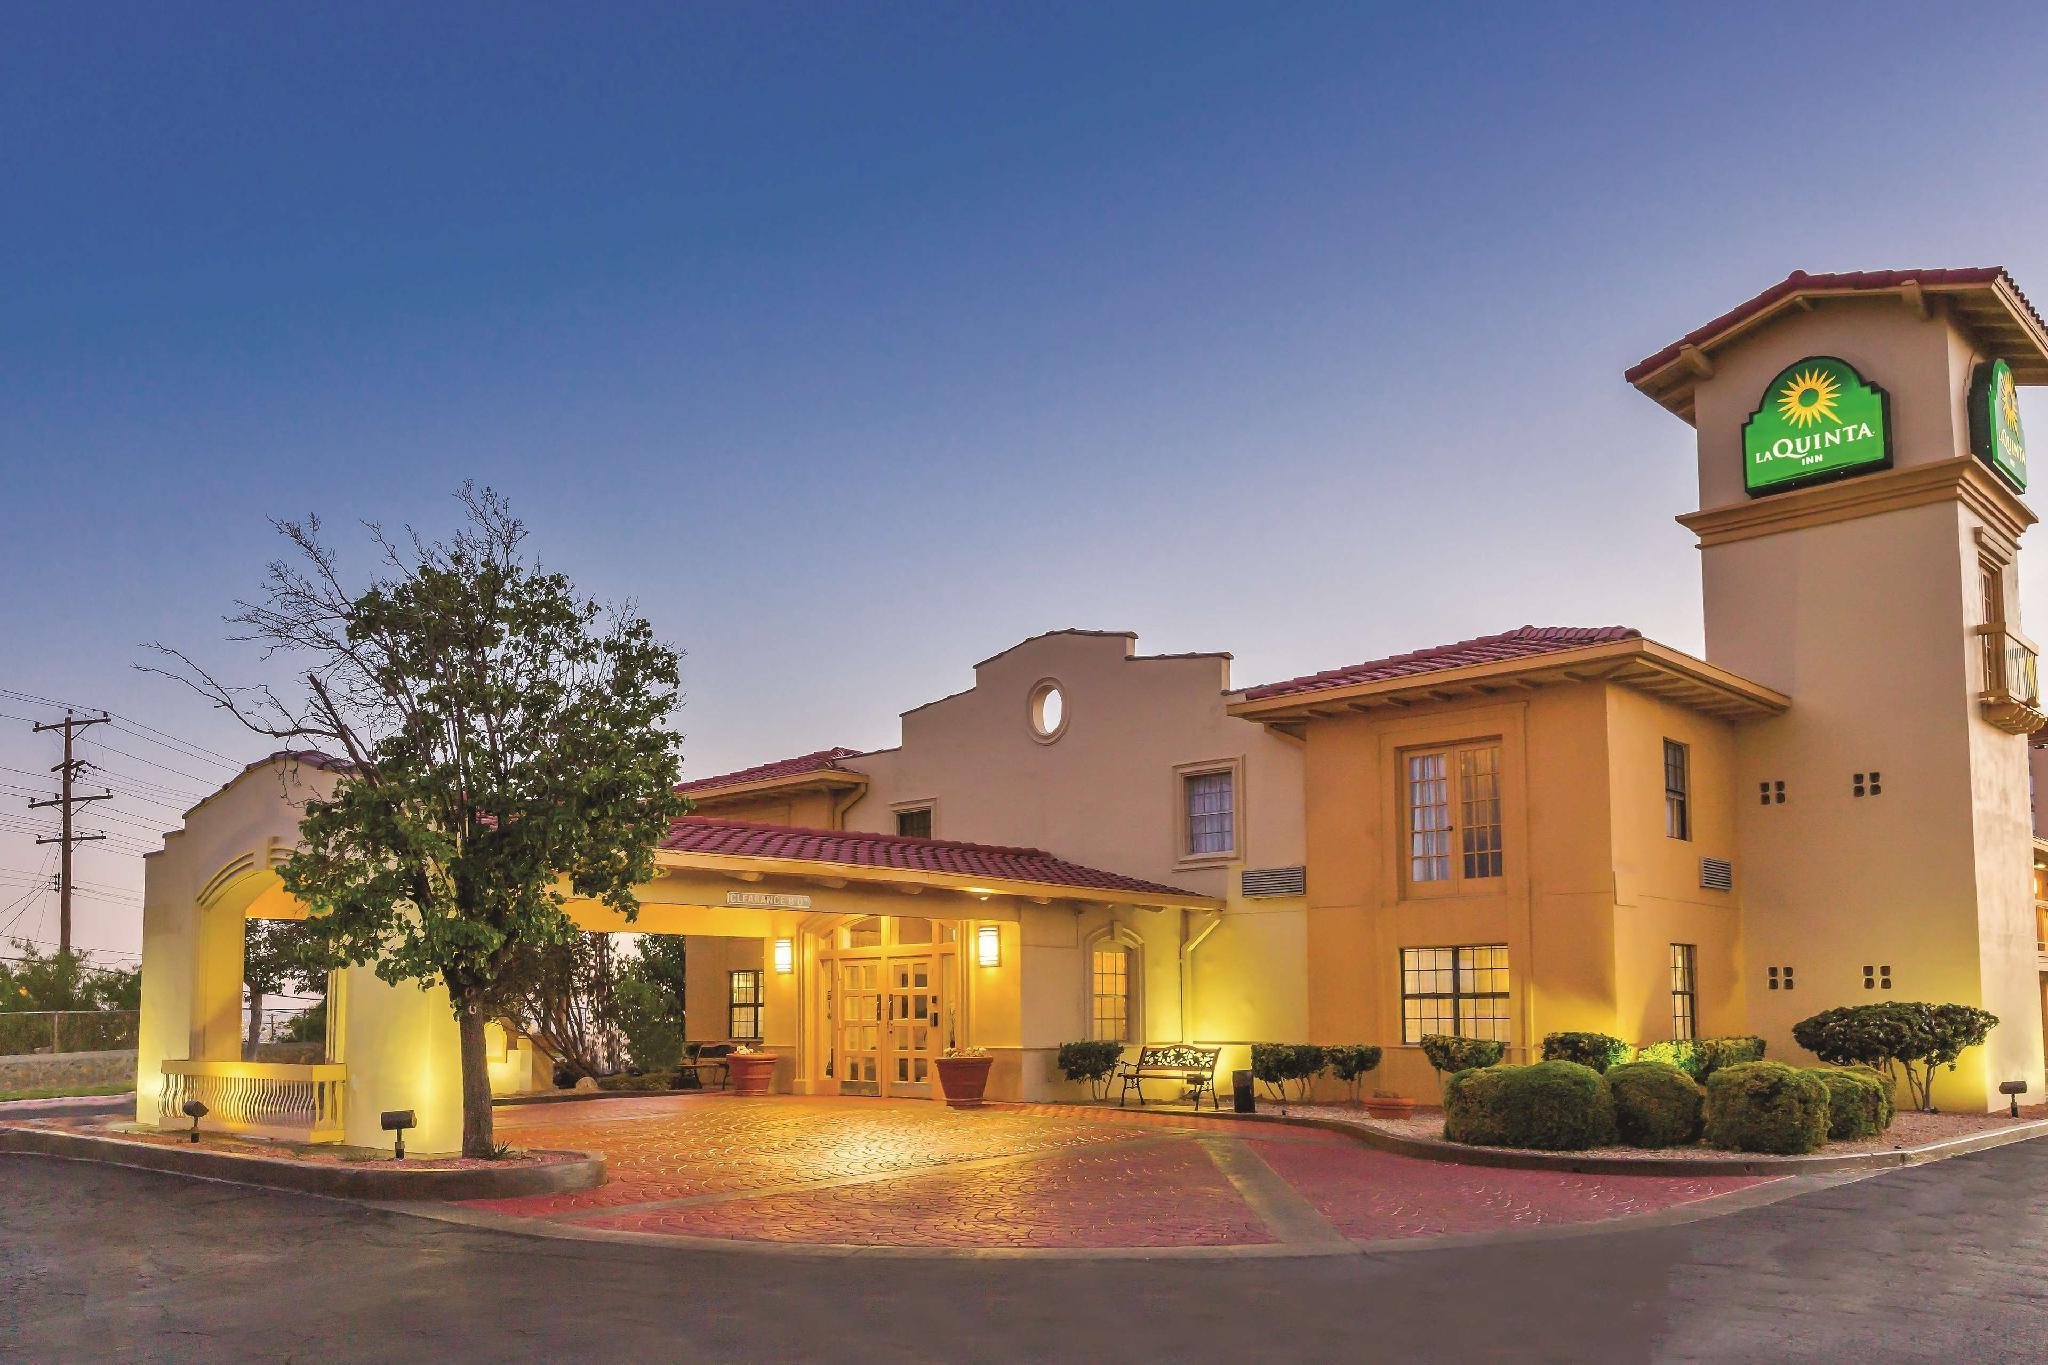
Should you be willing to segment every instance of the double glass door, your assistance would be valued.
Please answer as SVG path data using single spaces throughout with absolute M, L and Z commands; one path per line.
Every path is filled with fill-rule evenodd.
M 871 956 L 840 955 L 835 965 L 833 1066 L 841 1094 L 931 1097 L 934 1065 L 944 1046 L 945 992 L 939 954 L 890 954 Z

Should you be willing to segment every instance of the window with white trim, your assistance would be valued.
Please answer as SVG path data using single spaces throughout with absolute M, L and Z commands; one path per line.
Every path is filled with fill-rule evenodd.
M 1404 1043 L 1414 1044 L 1430 1033 L 1507 1042 L 1510 1032 L 1508 948 L 1503 944 L 1488 945 L 1404 948 L 1400 951 Z
M 1129 945 L 1114 941 L 1106 941 L 1097 944 L 1092 950 L 1090 963 L 1090 1038 L 1097 1040 L 1129 1041 L 1131 1037 L 1132 1001 L 1131 989 L 1133 954 Z
M 1405 752 L 1403 762 L 1407 836 L 1407 880 L 1410 886 L 1437 891 L 1457 891 L 1465 882 L 1495 879 L 1503 876 L 1504 850 L 1500 744 L 1491 741 Z
M 1226 769 L 1185 774 L 1183 780 L 1185 821 L 1184 836 L 1185 856 L 1192 857 L 1229 855 L 1235 851 L 1235 811 L 1234 770 Z

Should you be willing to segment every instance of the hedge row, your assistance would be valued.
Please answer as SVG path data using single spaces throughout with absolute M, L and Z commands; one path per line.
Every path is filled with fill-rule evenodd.
M 1445 1139 L 1463 1144 L 1575 1151 L 1617 1142 L 1643 1149 L 1682 1146 L 1701 1140 L 1723 1149 L 1774 1154 L 1811 1153 L 1829 1140 L 1874 1136 L 1889 1127 L 1893 1115 L 1890 1096 L 1880 1077 L 1861 1071 L 1795 1067 L 1763 1060 L 1731 1063 L 1715 1069 L 1704 1088 L 1680 1067 L 1655 1060 L 1618 1064 L 1603 1072 L 1579 1063 L 1557 1060 L 1533 1064 L 1475 1068 L 1452 1074 L 1445 1086 Z

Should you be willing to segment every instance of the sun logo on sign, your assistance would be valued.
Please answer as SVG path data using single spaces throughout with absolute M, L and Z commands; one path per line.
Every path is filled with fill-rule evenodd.
M 2016 384 L 2009 369 L 2000 374 L 2000 390 L 1997 398 L 2005 423 L 2014 430 L 2018 429 L 2020 421 Z
M 1778 404 L 1781 417 L 1790 424 L 1802 428 L 1826 420 L 1839 421 L 1836 408 L 1841 385 L 1838 380 L 1828 372 L 1815 368 L 1803 371 L 1792 378 L 1778 396 Z

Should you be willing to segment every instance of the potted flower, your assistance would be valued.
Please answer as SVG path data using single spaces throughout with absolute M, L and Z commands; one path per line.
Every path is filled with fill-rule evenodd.
M 764 1095 L 769 1093 L 777 1060 L 776 1054 L 741 1045 L 726 1057 L 732 1091 L 737 1095 Z
M 954 1047 L 946 1049 L 936 1062 L 941 1088 L 948 1106 L 954 1108 L 973 1108 L 982 1104 L 993 1059 L 985 1048 L 975 1047 L 966 1048 Z
M 1386 1119 L 1404 1119 L 1412 1116 L 1415 1106 L 1414 1099 L 1384 1091 L 1376 1090 L 1364 1100 L 1366 1112 L 1370 1117 Z

